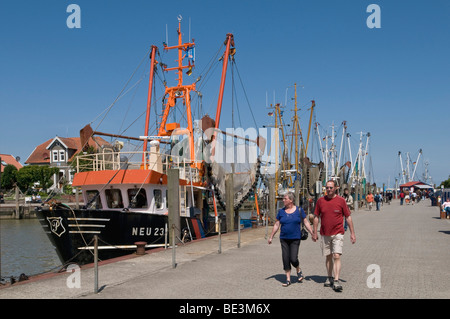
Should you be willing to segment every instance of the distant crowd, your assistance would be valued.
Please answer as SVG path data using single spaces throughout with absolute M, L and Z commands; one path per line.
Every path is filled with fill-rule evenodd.
M 429 196 L 428 192 L 419 190 L 410 192 L 409 190 L 404 190 L 399 194 L 400 200 L 400 205 L 402 205 L 405 203 L 408 205 L 420 202 L 420 200 L 424 200 L 429 197 Z
M 423 190 L 415 190 L 411 191 L 407 189 L 403 189 L 397 196 L 400 200 L 400 205 L 412 205 L 428 198 L 432 200 L 432 206 L 438 205 L 435 203 L 436 199 L 434 193 Z M 390 204 L 394 196 L 392 192 L 378 192 L 374 193 L 369 191 L 365 196 L 363 195 L 359 203 L 361 205 L 365 205 L 370 210 L 375 207 L 376 210 L 379 211 L 382 204 L 385 203 Z M 351 194 L 347 188 L 343 192 L 342 196 L 346 201 L 350 209 L 356 209 L 354 204 L 356 195 L 353 191 Z

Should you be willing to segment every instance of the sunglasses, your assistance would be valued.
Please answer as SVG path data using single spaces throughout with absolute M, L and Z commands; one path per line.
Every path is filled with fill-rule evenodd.
M 333 189 L 335 187 L 326 187 L 326 189 Z

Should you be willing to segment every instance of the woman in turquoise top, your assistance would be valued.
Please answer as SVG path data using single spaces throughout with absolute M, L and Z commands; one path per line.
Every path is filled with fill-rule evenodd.
M 275 222 L 272 233 L 267 242 L 271 244 L 274 236 L 281 226 L 280 237 L 280 241 L 282 249 L 282 255 L 283 265 L 286 275 L 286 282 L 282 285 L 286 287 L 289 286 L 291 282 L 291 278 L 290 274 L 291 270 L 291 265 L 295 267 L 297 271 L 298 280 L 300 283 L 304 279 L 299 263 L 298 256 L 298 252 L 301 239 L 301 227 L 302 221 L 309 233 L 312 234 L 312 229 L 310 224 L 307 220 L 305 212 L 301 207 L 299 208 L 294 205 L 294 194 L 290 192 L 284 196 L 283 200 L 285 207 L 279 210 Z

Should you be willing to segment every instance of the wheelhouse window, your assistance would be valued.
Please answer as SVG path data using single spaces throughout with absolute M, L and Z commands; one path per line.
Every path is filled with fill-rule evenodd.
M 95 190 L 88 190 L 87 192 L 86 190 L 87 204 L 91 202 L 92 201 L 88 208 L 90 208 L 101 209 L 102 207 L 101 199 L 99 195 L 99 191 Z
M 122 208 L 124 207 L 123 202 L 121 191 L 118 189 L 106 189 L 105 192 L 106 199 L 108 208 Z
M 128 197 L 131 209 L 132 208 L 146 208 L 148 207 L 146 191 L 143 189 L 133 188 L 135 189 L 128 189 L 127 194 L 128 192 Z
M 157 209 L 161 209 L 162 207 L 162 191 L 159 189 L 155 189 L 154 188 L 153 193 L 155 204 L 155 208 Z

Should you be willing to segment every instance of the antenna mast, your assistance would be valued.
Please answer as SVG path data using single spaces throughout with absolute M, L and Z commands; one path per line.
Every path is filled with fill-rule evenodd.
M 174 46 L 169 46 L 164 42 L 164 51 L 177 50 L 178 52 L 177 66 L 169 68 L 164 64 L 163 69 L 164 72 L 175 71 L 178 76 L 176 80 L 178 85 L 171 87 L 165 86 L 165 95 L 164 93 L 165 106 L 158 134 L 160 136 L 170 136 L 173 134 L 181 135 L 185 134 L 188 135 L 189 141 L 190 160 L 192 165 L 195 160 L 194 133 L 192 117 L 190 91 L 196 91 L 196 82 L 189 85 L 183 85 L 183 70 L 188 69 L 186 73 L 188 75 L 192 74 L 192 70 L 195 66 L 194 64 L 193 51 L 195 47 L 195 42 L 183 43 L 182 38 L 181 26 L 182 16 L 179 14 L 178 19 L 179 24 L 177 29 L 178 37 L 178 44 Z M 171 108 L 175 107 L 178 99 L 182 99 L 183 103 L 186 107 L 187 123 L 187 129 L 181 130 L 179 123 L 167 123 L 168 116 Z M 188 59 L 188 64 L 183 66 L 183 61 L 187 55 Z

